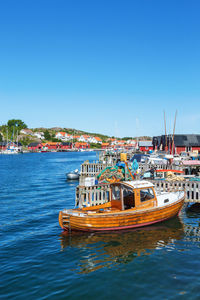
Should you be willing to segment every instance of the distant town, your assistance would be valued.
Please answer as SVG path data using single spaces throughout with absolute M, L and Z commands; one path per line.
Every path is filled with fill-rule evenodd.
M 7 124 L 0 126 L 0 153 L 21 152 L 56 152 L 90 150 L 96 149 L 101 150 L 109 149 L 112 150 L 138 150 L 142 152 L 147 152 L 153 150 L 164 150 L 172 153 L 179 154 L 182 152 L 196 152 L 200 153 L 200 134 L 171 134 L 151 137 L 147 136 L 133 137 L 125 137 L 121 138 L 113 136 L 109 136 L 97 133 L 90 133 L 76 129 L 56 127 L 50 128 L 30 128 L 21 120 L 12 119 L 7 122 Z
M 29 128 L 23 121 L 14 119 L 8 121 L 7 124 L 0 126 L 0 149 L 3 150 L 7 147 L 8 144 L 13 144 L 24 149 L 35 152 L 40 151 L 65 151 L 73 149 L 107 149 L 124 148 L 128 149 L 137 147 L 138 138 L 130 137 L 119 138 L 113 136 L 111 137 L 101 134 L 90 133 L 75 129 L 67 128 L 53 127 L 55 128 Z M 152 145 L 152 137 L 140 137 L 139 140 L 143 141 L 143 145 L 146 141 L 146 146 L 151 147 Z

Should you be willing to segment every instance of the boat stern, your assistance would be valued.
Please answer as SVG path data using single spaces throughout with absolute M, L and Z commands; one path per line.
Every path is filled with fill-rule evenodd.
M 59 219 L 59 224 L 62 229 L 64 229 L 63 224 L 63 214 L 61 210 L 59 213 L 58 221 Z

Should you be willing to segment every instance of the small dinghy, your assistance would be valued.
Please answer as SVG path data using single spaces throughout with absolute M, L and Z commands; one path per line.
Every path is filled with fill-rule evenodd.
M 72 172 L 70 172 L 66 174 L 67 180 L 78 180 L 80 175 L 79 171 L 78 170 L 77 168 L 76 170 L 75 170 Z

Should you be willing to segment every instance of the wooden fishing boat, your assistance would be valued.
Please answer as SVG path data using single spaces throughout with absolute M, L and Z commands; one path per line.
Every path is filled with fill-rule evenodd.
M 65 209 L 59 213 L 59 224 L 64 230 L 95 231 L 104 231 L 121 230 L 145 226 L 163 221 L 171 218 L 177 215 L 183 206 L 184 200 L 184 191 L 155 193 L 154 186 L 151 182 L 144 181 L 129 181 L 110 184 L 109 202 L 96 206 L 71 209 Z

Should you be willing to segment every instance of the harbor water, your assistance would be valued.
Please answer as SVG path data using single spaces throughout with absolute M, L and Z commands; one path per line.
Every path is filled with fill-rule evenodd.
M 200 215 L 198 211 L 193 212 L 183 209 L 179 217 L 170 220 L 156 225 L 126 232 L 96 233 L 77 233 L 70 236 L 62 233 L 58 223 L 58 214 L 61 209 L 74 207 L 75 191 L 78 182 L 66 182 L 66 173 L 75 169 L 80 169 L 80 164 L 86 160 L 96 160 L 96 152 L 68 152 L 64 153 L 31 153 L 16 155 L 0 155 L 0 264 L 1 268 L 0 293 L 0 299 L 101 299 L 200 299 L 200 238 L 199 219 Z

